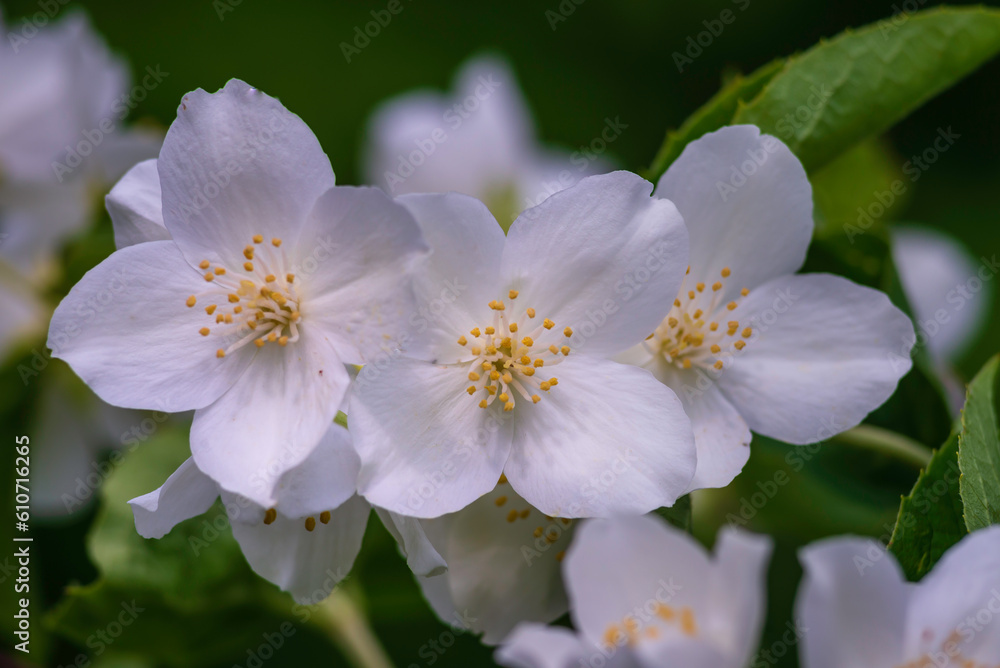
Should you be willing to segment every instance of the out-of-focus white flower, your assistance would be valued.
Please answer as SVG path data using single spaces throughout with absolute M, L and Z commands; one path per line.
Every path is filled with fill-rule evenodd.
M 508 224 L 522 211 L 536 205 L 553 193 L 571 186 L 585 176 L 608 170 L 606 161 L 588 152 L 568 153 L 539 145 L 531 116 L 509 64 L 496 56 L 472 58 L 457 74 L 451 94 L 426 91 L 408 93 L 389 100 L 376 110 L 369 124 L 364 155 L 364 171 L 368 183 L 380 186 L 392 195 L 427 192 L 459 192 L 483 200 L 501 223 Z M 612 142 L 621 129 L 611 128 Z
M 599 665 L 620 668 L 746 668 L 756 649 L 765 614 L 765 573 L 770 551 L 769 539 L 727 529 L 719 535 L 714 555 L 710 555 L 688 534 L 672 527 L 657 517 L 634 517 L 583 521 L 562 564 L 575 633 L 564 628 L 527 624 L 519 625 L 496 654 L 497 662 L 512 668 L 574 668 Z
M 1000 664 L 1000 527 L 994 526 L 967 535 L 947 552 L 920 583 L 907 583 L 895 558 L 874 540 L 849 537 L 824 540 L 804 548 L 800 557 L 806 573 L 796 603 L 797 616 L 807 631 L 802 639 L 800 653 L 804 668 L 855 668 L 860 666 L 908 668 L 987 668 Z
M 732 126 L 710 133 L 689 144 L 661 178 L 653 195 L 670 199 L 682 214 L 690 235 L 690 269 L 672 307 L 649 338 L 618 359 L 647 368 L 680 397 L 694 429 L 698 452 L 698 469 L 689 489 L 726 486 L 742 469 L 749 457 L 750 430 L 796 445 L 821 441 L 852 427 L 892 395 L 900 378 L 911 368 L 912 323 L 883 293 L 829 274 L 794 274 L 804 262 L 813 231 L 811 187 L 801 163 L 783 143 L 751 126 Z

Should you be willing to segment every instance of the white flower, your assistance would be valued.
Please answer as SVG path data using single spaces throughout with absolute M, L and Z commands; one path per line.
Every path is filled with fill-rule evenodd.
M 156 165 L 162 190 L 161 216 L 171 240 L 141 242 L 118 250 L 81 280 L 55 311 L 48 336 L 53 355 L 67 361 L 99 396 L 113 405 L 173 412 L 196 409 L 191 432 L 192 454 L 199 468 L 227 491 L 239 493 L 266 507 L 275 504 L 274 486 L 281 474 L 302 462 L 329 427 L 350 382 L 344 364 L 361 364 L 399 331 L 413 304 L 408 267 L 426 252 L 418 226 L 408 212 L 375 188 L 335 187 L 329 162 L 309 128 L 272 98 L 234 79 L 215 95 L 197 90 L 184 97 Z M 128 199 L 128 186 L 147 204 L 151 186 L 139 187 L 152 172 L 147 164 L 134 169 L 117 199 Z
M 349 423 L 363 464 L 358 489 L 374 505 L 413 517 L 434 517 L 459 510 L 493 489 L 503 472 L 514 490 L 532 506 L 553 517 L 574 517 L 622 512 L 643 512 L 672 503 L 686 489 L 696 463 L 690 424 L 675 395 L 645 371 L 605 359 L 643 340 L 654 328 L 680 282 L 686 265 L 686 232 L 676 209 L 667 201 L 650 198 L 651 184 L 626 171 L 588 178 L 519 216 L 506 237 L 483 203 L 463 195 L 409 195 L 398 198 L 417 218 L 433 251 L 429 263 L 415 278 L 419 312 L 404 343 L 413 357 L 397 356 L 363 370 L 352 390 Z
M 800 555 L 806 573 L 797 598 L 796 613 L 807 630 L 802 641 L 801 656 L 804 668 L 853 668 L 857 666 L 912 668 L 988 668 L 1000 662 L 1000 527 L 994 526 L 969 534 L 951 548 L 919 583 L 907 583 L 894 557 L 875 541 L 853 537 L 828 539 L 806 547 Z
M 656 517 L 636 517 L 583 521 L 562 564 L 575 633 L 563 628 L 526 624 L 519 626 L 495 655 L 500 664 L 514 668 L 575 668 L 582 666 L 714 668 L 743 668 L 749 664 L 757 645 L 765 614 L 764 578 L 770 551 L 769 539 L 726 529 L 718 537 L 714 555 L 709 555 L 693 538 Z
M 951 366 L 982 329 L 992 302 L 993 284 L 982 279 L 981 267 L 957 240 L 931 228 L 912 226 L 897 226 L 892 229 L 892 255 L 900 281 L 917 322 L 918 332 L 918 346 L 926 346 L 948 393 L 953 413 L 956 417 L 965 401 L 965 385 Z
M 854 426 L 889 397 L 910 366 L 909 352 L 914 340 L 912 323 L 884 294 L 838 276 L 823 274 L 793 275 L 803 264 L 813 231 L 811 187 L 801 164 L 783 143 L 751 126 L 732 126 L 713 132 L 689 144 L 660 180 L 654 195 L 672 200 L 682 215 L 690 233 L 690 269 L 673 305 L 651 337 L 621 358 L 648 369 L 680 396 L 694 428 L 698 452 L 698 469 L 690 489 L 726 486 L 742 469 L 749 455 L 750 430 L 793 444 L 817 443 Z
M 530 113 L 508 64 L 498 57 L 486 56 L 469 60 L 457 74 L 451 96 L 429 91 L 407 93 L 386 102 L 377 109 L 369 123 L 364 157 L 366 182 L 384 187 L 391 195 L 433 192 L 459 192 L 482 200 L 502 223 L 509 223 L 521 211 L 537 204 L 552 193 L 570 186 L 585 176 L 605 170 L 604 161 L 579 152 L 572 155 L 539 146 Z
M 431 577 L 417 577 L 424 595 L 442 621 L 463 630 L 482 634 L 482 642 L 497 644 L 521 621 L 552 622 L 568 609 L 561 578 L 560 566 L 573 533 L 576 520 L 550 517 L 533 508 L 502 478 L 495 489 L 459 511 L 439 518 L 418 520 L 418 526 L 411 526 L 412 535 L 404 538 L 399 532 L 399 516 L 380 510 L 383 521 L 400 543 L 415 573 L 430 573 Z M 428 567 L 435 559 L 440 568 Z
M 299 603 L 315 604 L 330 594 L 333 586 L 347 576 L 360 549 L 370 512 L 370 506 L 353 492 L 359 464 L 346 429 L 334 423 L 304 462 L 281 475 L 275 489 L 276 504 L 266 508 L 240 496 L 229 494 L 198 469 L 193 459 L 186 460 L 159 489 L 130 501 L 137 530 L 144 538 L 161 538 L 180 522 L 206 512 L 221 495 L 234 535 L 253 571 L 292 594 Z
M 0 82 L 0 236 L 0 257 L 30 279 L 43 279 L 57 246 L 92 220 L 94 191 L 119 177 L 134 162 L 157 153 L 161 139 L 160 133 L 121 128 L 120 123 L 129 109 L 124 103 L 129 79 L 126 63 L 113 56 L 82 14 L 74 13 L 26 38 L 17 30 L 2 31 L 6 37 L 0 44 L 0 71 L 5 72 Z

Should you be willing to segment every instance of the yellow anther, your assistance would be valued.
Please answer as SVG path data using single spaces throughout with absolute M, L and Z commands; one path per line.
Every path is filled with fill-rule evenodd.
M 466 345 L 468 341 L 464 335 L 462 335 L 457 339 L 457 343 L 462 346 Z
M 544 381 L 540 383 L 540 389 L 544 391 L 548 391 L 550 389 L 551 385 L 548 381 Z
M 564 328 L 563 333 L 565 337 L 570 337 L 574 334 L 572 328 L 568 326 Z
M 539 368 L 543 366 L 545 361 L 539 358 L 533 361 L 533 366 L 537 368 Z
M 501 402 L 505 402 L 509 401 L 509 396 L 505 393 L 501 393 L 498 398 Z
M 263 242 L 263 236 L 259 234 L 252 236 L 253 243 L 258 244 Z
M 561 518 L 560 521 L 563 525 L 568 526 L 572 523 L 572 520 L 571 520 L 567 518 Z
M 473 346 L 470 350 L 471 354 L 477 356 L 481 354 L 482 350 L 481 348 L 477 346 Z
M 503 381 L 508 384 L 512 382 L 512 376 L 509 372 L 505 372 L 502 376 Z
M 520 511 L 519 516 L 522 519 L 527 519 L 530 514 L 530 509 L 526 508 Z
M 500 375 L 498 371 L 494 369 L 490 372 L 489 376 L 492 381 L 497 381 L 500 377 Z
M 473 381 L 477 381 L 480 380 L 480 374 L 474 371 L 470 371 L 468 375 L 469 380 Z
M 737 308 L 737 303 L 734 301 L 732 301 L 728 303 L 726 308 L 731 311 Z
M 720 271 L 721 275 L 723 278 L 727 278 L 730 276 L 731 272 L 729 268 L 730 267 L 725 267 Z
M 744 297 L 748 296 L 749 292 L 749 289 L 745 287 L 741 289 L 741 295 Z
M 745 327 L 741 334 L 743 338 L 748 338 L 752 335 L 752 331 L 753 331 L 751 327 Z
M 517 290 L 510 290 L 508 294 L 509 299 L 513 300 L 516 299 L 519 293 Z
M 541 399 L 542 398 L 538 395 L 536 394 L 531 396 L 532 401 L 537 404 Z
M 297 311 L 293 311 L 290 316 L 293 322 L 299 321 L 300 317 L 301 317 L 299 312 Z
M 255 346 L 259 348 L 261 348 L 266 344 L 266 340 L 263 338 L 254 341 Z
M 272 283 L 276 281 L 276 277 L 272 274 L 268 274 L 265 278 L 265 282 Z
M 470 330 L 470 334 L 475 337 L 479 337 L 481 336 L 481 332 L 479 328 L 477 327 Z
M 522 373 L 526 376 L 530 377 L 534 375 L 535 371 L 533 367 L 529 367 L 522 369 Z
M 553 344 L 549 346 L 549 350 L 552 354 L 556 354 L 559 352 L 559 348 L 554 344 Z
M 698 292 L 703 292 L 705 288 L 705 284 L 703 282 L 699 282 L 696 284 L 696 288 Z
M 694 313 L 692 317 L 696 320 L 702 316 L 703 315 L 703 311 L 701 309 L 697 309 Z
M 543 326 L 545 329 L 550 330 L 554 327 L 555 323 L 549 319 L 547 318 L 543 320 Z
M 504 484 L 508 483 L 508 479 L 504 473 L 501 473 L 500 477 L 498 481 L 498 484 Z
M 245 262 L 243 266 L 246 271 L 250 272 L 254 270 L 254 266 L 252 262 L 248 261 L 246 262 Z
M 485 409 L 489 406 L 486 400 L 484 399 L 485 400 L 481 400 L 479 404 L 478 404 L 480 408 Z
M 217 267 L 214 269 L 214 273 L 219 276 L 224 275 L 226 272 L 225 268 L 221 267 Z
M 697 634 L 697 629 L 693 612 L 690 608 L 686 607 L 681 609 L 680 614 L 680 623 L 682 632 L 686 635 L 693 636 Z M 727 269 L 723 271 L 729 271 Z
M 222 349 L 218 349 L 216 354 L 217 358 L 223 358 L 225 355 L 225 351 Z
M 675 616 L 675 612 L 671 606 L 665 604 L 659 603 L 656 609 L 656 615 L 668 622 L 673 620 Z
M 196 297 L 192 295 L 187 298 L 186 303 L 187 307 L 191 307 L 195 306 L 196 302 Z
M 739 321 L 729 321 L 728 320 L 727 325 L 729 329 L 737 329 L 739 326 Z
M 506 502 L 508 497 L 504 496 L 500 496 L 495 499 L 495 504 L 498 508 L 499 507 L 503 506 Z
M 529 318 L 534 318 L 536 313 L 534 308 L 528 308 L 527 307 L 526 312 Z
M 678 319 L 674 317 L 669 317 L 668 320 L 668 326 L 672 328 L 677 326 L 679 323 Z
M 288 336 L 280 336 L 278 340 L 279 345 L 283 347 L 287 345 L 289 338 Z
M 324 511 L 320 513 L 320 522 L 324 524 L 328 524 L 331 518 L 331 511 Z
M 490 302 L 489 306 L 494 310 L 500 311 L 505 310 L 505 304 L 501 301 L 495 300 Z
M 210 266 L 210 262 L 208 260 L 204 260 L 199 263 L 199 267 L 203 270 L 207 270 Z
M 722 360 L 717 360 L 713 365 L 713 366 L 716 370 L 720 370 L 723 369 L 724 364 L 723 364 Z
M 509 331 L 512 333 L 516 333 L 518 331 L 518 327 L 517 323 L 510 323 L 509 327 Z
M 508 514 L 507 516 L 507 520 L 510 524 L 511 523 L 515 522 L 518 518 L 518 513 L 517 511 L 512 509 Z
M 527 355 L 523 355 L 519 360 L 522 365 L 527 365 L 531 363 L 531 358 Z
M 277 516 L 276 509 L 270 507 L 265 513 L 263 521 L 265 525 L 269 525 L 275 521 Z
M 203 336 L 207 336 L 210 334 L 210 330 L 208 327 L 204 327 L 199 330 L 199 333 Z
M 745 341 L 739 340 L 734 343 L 734 345 L 737 350 L 742 350 L 745 346 L 746 345 Z
M 206 307 L 205 311 L 208 315 L 212 315 L 216 309 L 218 305 L 213 304 Z
M 504 412 L 509 412 L 513 410 L 515 406 L 513 402 L 507 402 L 504 406 Z
M 491 326 L 487 326 L 484 331 L 486 335 L 491 335 L 495 334 L 495 328 Z
M 675 298 L 674 302 L 674 306 L 679 307 L 681 307 L 682 304 L 681 304 L 680 300 Z
M 714 282 L 712 286 L 712 290 L 717 292 L 717 291 L 721 290 L 722 286 L 722 282 Z
M 211 282 L 213 281 L 215 277 L 214 273 L 210 272 L 206 272 L 203 277 L 206 282 Z
M 279 238 L 273 238 L 272 237 L 271 242 L 274 247 L 280 247 L 283 241 Z
M 688 297 L 691 301 L 692 300 L 694 299 L 696 294 L 695 291 L 689 291 L 688 293 Z
M 236 303 L 240 301 L 240 297 L 238 294 L 232 293 L 228 295 L 228 301 L 231 303 Z
M 475 393 L 477 389 L 475 386 L 469 386 L 466 391 L 470 396 L 475 394 Z
M 682 364 L 683 368 L 686 369 L 690 369 L 692 365 L 690 358 L 684 358 Z
M 314 517 L 310 516 L 305 519 L 304 525 L 306 530 L 310 532 L 314 530 L 316 525 L 316 521 Z
M 286 276 L 286 281 L 289 283 L 293 283 L 296 276 L 292 273 L 287 273 Z
M 483 369 L 487 371 L 491 369 L 492 367 L 492 363 L 488 361 L 484 361 L 481 365 Z
M 713 321 L 709 325 L 709 330 L 715 332 L 718 328 L 718 323 Z
M 230 324 L 234 321 L 231 314 L 225 314 L 224 317 L 224 321 L 226 324 Z
M 558 379 L 554 377 L 553 377 L 549 379 L 549 382 L 551 386 L 556 386 L 558 383 Z
M 539 526 L 534 530 L 533 534 L 536 538 L 541 537 L 544 531 L 544 529 L 543 528 Z
M 272 331 L 267 336 L 268 343 L 269 342 L 275 342 L 277 338 L 277 334 L 276 333 Z
M 718 354 L 721 350 L 720 346 L 716 344 L 712 344 L 714 345 L 711 345 L 710 350 L 713 354 Z
M 244 257 L 248 260 L 254 259 L 254 250 L 253 246 L 248 246 L 243 250 Z
M 493 385 L 491 385 L 486 387 L 487 392 L 491 395 L 495 395 L 497 391 L 497 387 Z
M 563 355 L 567 357 L 570 352 L 570 347 L 565 345 L 563 346 L 562 346 L 560 350 Z
M 225 318 L 224 314 L 220 313 L 218 315 L 217 313 L 215 320 L 216 324 L 223 323 Z
M 565 556 L 565 551 L 559 551 L 555 556 L 556 561 L 559 562 L 563 561 L 563 560 Z
M 493 355 L 497 353 L 497 348 L 492 343 L 488 345 L 486 350 L 488 354 Z

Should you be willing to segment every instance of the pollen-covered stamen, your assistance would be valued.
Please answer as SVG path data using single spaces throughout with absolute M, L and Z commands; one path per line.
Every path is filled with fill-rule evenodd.
M 467 368 L 467 378 L 471 383 L 462 390 L 471 395 L 478 406 L 485 409 L 498 402 L 505 412 L 513 411 L 519 401 L 538 403 L 546 393 L 559 382 L 556 378 L 541 379 L 536 373 L 542 369 L 546 374 L 572 351 L 566 339 L 572 336 L 572 330 L 568 327 L 561 331 L 554 328 L 556 323 L 547 318 L 537 318 L 534 308 L 521 309 L 515 304 L 519 294 L 517 290 L 510 290 L 507 295 L 508 301 L 494 300 L 488 304 L 493 313 L 492 322 L 471 329 L 456 337 L 456 343 L 463 348 L 461 361 L 456 364 Z
M 749 290 L 743 287 L 737 300 L 723 302 L 723 282 L 731 276 L 731 270 L 727 267 L 721 270 L 719 279 L 708 285 L 702 282 L 691 284 L 689 268 L 677 297 L 670 312 L 655 331 L 643 344 L 653 355 L 662 355 L 667 362 L 683 369 L 695 368 L 721 370 L 725 365 L 723 353 L 743 350 L 747 340 L 753 335 L 753 327 L 732 318 L 731 312 L 737 308 L 738 301 L 749 294 Z
M 242 252 L 246 260 L 240 270 L 228 270 L 222 266 L 213 266 L 209 260 L 204 260 L 197 266 L 205 272 L 203 278 L 213 285 L 203 293 L 187 296 L 185 303 L 188 307 L 207 302 L 204 308 L 209 323 L 198 329 L 200 336 L 222 336 L 224 346 L 216 350 L 219 359 L 252 342 L 258 349 L 271 342 L 283 347 L 298 340 L 301 321 L 300 300 L 294 274 L 286 271 L 290 264 L 281 247 L 281 239 L 273 238 L 265 245 L 263 235 L 255 235 Z

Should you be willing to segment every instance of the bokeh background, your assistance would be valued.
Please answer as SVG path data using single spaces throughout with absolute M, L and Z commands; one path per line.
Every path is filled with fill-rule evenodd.
M 358 184 L 366 118 L 381 100 L 416 87 L 448 89 L 457 67 L 470 56 L 488 51 L 508 57 L 531 107 L 541 140 L 577 151 L 599 135 L 607 117 L 628 125 L 607 153 L 620 166 L 638 172 L 649 165 L 665 135 L 714 93 L 726 75 L 753 70 L 773 59 L 807 48 L 822 38 L 884 18 L 902 9 L 898 0 L 759 0 L 683 2 L 562 0 L 562 6 L 574 10 L 553 28 L 545 11 L 559 12 L 560 0 L 472 3 L 401 0 L 404 9 L 348 63 L 341 49 L 386 1 L 357 3 L 247 0 L 178 0 L 144 3 L 122 0 L 72 1 L 59 12 L 85 11 L 113 50 L 127 59 L 137 79 L 148 65 L 169 74 L 130 115 L 130 121 L 168 127 L 183 93 L 198 87 L 213 91 L 235 76 L 275 96 L 307 122 L 327 151 L 340 184 Z M 924 224 L 955 235 L 975 257 L 1000 250 L 1000 62 L 991 62 L 890 130 L 883 145 L 897 166 L 929 146 L 939 128 L 950 128 L 961 137 L 907 192 L 904 203 L 891 208 L 886 218 Z M 761 511 L 748 525 L 774 534 L 779 547 L 770 572 L 770 619 L 763 646 L 778 641 L 789 618 L 798 574 L 793 550 L 803 542 L 831 533 L 854 532 L 883 537 L 895 516 L 900 494 L 908 492 L 916 471 L 896 463 L 846 458 L 826 468 L 821 450 L 806 467 L 814 473 Z M 362 603 L 380 640 L 398 666 L 491 666 L 490 652 L 469 635 L 453 634 L 433 616 L 388 535 L 373 520 L 349 587 Z M 54 606 L 69 585 L 90 583 L 97 575 L 83 542 L 97 511 L 93 507 L 68 522 L 37 528 L 35 573 L 42 590 L 41 609 Z M 710 543 L 726 514 L 784 463 L 785 447 L 755 439 L 752 462 L 732 490 L 695 499 L 696 535 Z M 287 639 L 266 666 L 346 665 L 334 646 L 319 633 L 307 630 Z M 29 427 L 23 408 L 32 399 L 15 374 L 5 373 L 0 388 L 4 443 Z M 672 57 L 725 8 L 737 9 L 737 19 L 680 73 Z M 958 361 L 958 370 L 968 378 L 996 351 L 1000 309 L 994 303 L 988 323 Z M 85 248 L 65 260 L 77 275 L 113 250 L 110 221 L 103 216 Z M 266 619 L 239 615 L 197 622 L 209 634 L 271 630 Z M 47 665 L 69 665 L 84 648 L 54 633 L 45 638 Z M 94 665 L 155 666 L 160 651 L 153 636 L 147 651 L 120 656 L 109 650 Z M 7 0 L 2 4 L 8 25 L 39 8 L 34 0 Z M 237 651 L 211 665 L 247 665 L 246 651 Z M 784 657 L 758 665 L 795 665 L 792 646 Z M 837 474 L 837 466 L 861 481 L 847 484 Z M 196 623 L 179 615 L 171 624 Z M 910 1 L 924 9 L 938 3 Z

